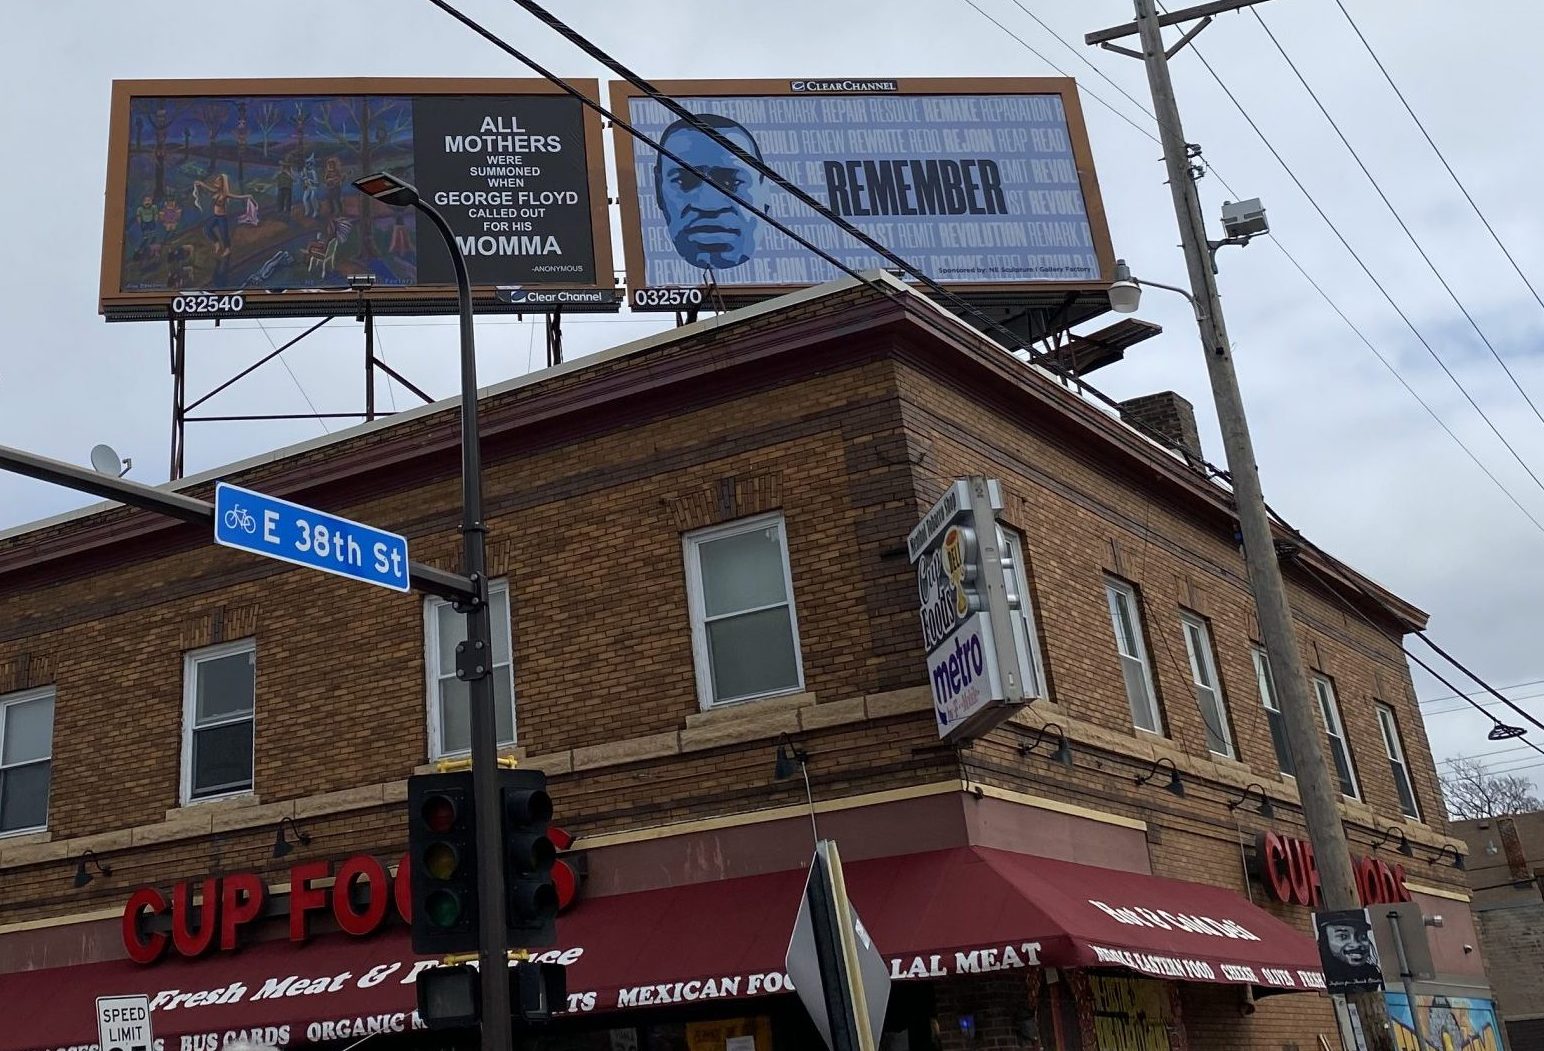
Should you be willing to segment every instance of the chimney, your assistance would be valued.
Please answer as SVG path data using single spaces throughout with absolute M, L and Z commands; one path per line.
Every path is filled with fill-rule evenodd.
M 1155 433 L 1183 450 L 1189 458 L 1201 459 L 1201 449 L 1193 406 L 1189 401 L 1171 390 L 1133 398 L 1120 403 L 1122 419 L 1142 431 Z

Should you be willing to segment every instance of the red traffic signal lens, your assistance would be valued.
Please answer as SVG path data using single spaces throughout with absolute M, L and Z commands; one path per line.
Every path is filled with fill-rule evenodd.
M 423 856 L 424 869 L 428 875 L 437 880 L 449 880 L 456 873 L 460 866 L 460 858 L 459 853 L 454 846 L 443 842 L 436 842 L 426 849 Z
M 424 799 L 421 809 L 421 816 L 426 826 L 435 833 L 442 834 L 449 830 L 456 822 L 458 815 L 457 803 L 447 795 L 433 794 Z
M 444 889 L 437 889 L 425 897 L 425 911 L 428 921 L 436 927 L 445 928 L 454 926 L 461 918 L 463 909 L 460 897 L 452 891 Z

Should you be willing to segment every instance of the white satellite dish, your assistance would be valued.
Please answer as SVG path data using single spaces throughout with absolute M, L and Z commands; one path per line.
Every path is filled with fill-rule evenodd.
M 111 446 L 104 444 L 97 444 L 90 450 L 90 461 L 93 469 L 102 474 L 112 477 L 123 477 L 132 466 L 132 460 L 120 458 L 118 454 Z

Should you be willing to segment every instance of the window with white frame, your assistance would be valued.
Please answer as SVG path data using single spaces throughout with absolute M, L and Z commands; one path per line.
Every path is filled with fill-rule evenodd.
M 1154 733 L 1162 733 L 1157 700 L 1144 640 L 1144 633 L 1139 600 L 1134 588 L 1122 581 L 1106 579 L 1107 599 L 1133 722 L 1136 727 Z
M 1394 711 L 1385 704 L 1377 704 L 1376 711 L 1385 746 L 1386 753 L 1402 811 L 1407 816 L 1419 822 L 1421 818 L 1402 744 Z
M 804 687 L 784 521 L 780 514 L 769 514 L 693 532 L 683 537 L 699 702 L 705 707 L 799 691 Z
M 1027 697 L 1048 697 L 1048 685 L 1028 578 L 1027 555 L 1022 535 L 1010 527 L 1000 526 L 1007 563 L 1005 575 L 1008 586 L 1012 591 L 1010 602 L 1016 598 L 1028 646 L 1031 673 L 1034 681 L 1024 684 Z
M 1313 685 L 1324 720 L 1329 747 L 1342 793 L 1350 798 L 1360 798 L 1352 757 L 1338 708 L 1333 686 L 1329 679 L 1316 674 L 1313 678 Z
M 1257 646 L 1252 652 L 1260 697 L 1267 714 L 1268 725 L 1280 771 L 1286 776 L 1295 777 L 1295 765 L 1288 740 L 1279 703 L 1276 697 L 1274 684 L 1267 653 Z
M 47 811 L 51 777 L 51 747 L 55 696 L 51 687 L 19 692 L 0 697 L 0 835 L 43 830 L 47 825 Z
M 184 734 L 182 754 L 182 801 L 187 802 L 222 797 L 253 790 L 255 686 L 255 640 L 248 639 L 189 652 L 184 657 Z
M 1209 751 L 1213 753 L 1231 758 L 1235 757 L 1224 696 L 1217 672 L 1210 628 L 1206 620 L 1190 612 L 1182 612 L 1180 618 L 1186 644 L 1195 692 Z
M 429 751 L 432 758 L 469 754 L 471 743 L 469 683 L 456 678 L 456 647 L 467 638 L 467 617 L 446 600 L 430 599 L 425 604 L 425 621 Z M 489 583 L 488 607 L 492 625 L 493 647 L 492 675 L 496 705 L 497 740 L 501 747 L 515 742 L 515 711 L 511 619 L 507 581 L 500 580 Z

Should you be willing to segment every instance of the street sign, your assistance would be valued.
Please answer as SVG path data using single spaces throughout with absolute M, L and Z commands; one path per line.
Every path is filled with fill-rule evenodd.
M 403 592 L 410 591 L 408 547 L 406 537 L 223 482 L 216 485 L 214 516 L 215 543 Z
M 785 960 L 785 968 L 800 999 L 830 1051 L 875 1051 L 879 1046 L 890 990 L 890 973 L 885 960 L 878 951 L 847 896 L 839 855 L 834 841 L 823 840 L 818 843 Z
M 150 1018 L 149 997 L 143 995 L 101 997 L 96 999 L 100 1051 L 149 1051 L 153 1046 Z

